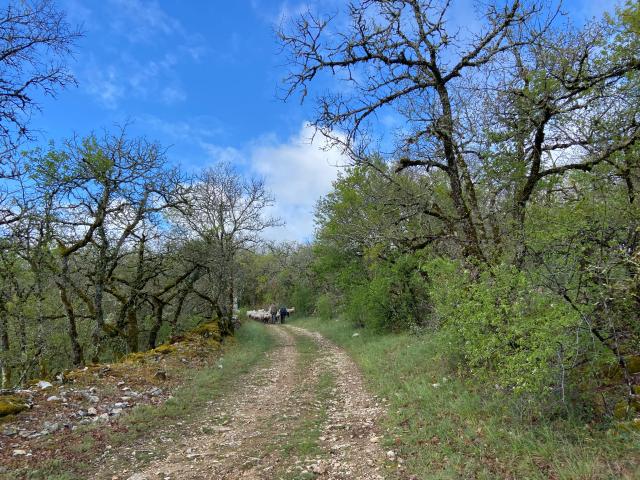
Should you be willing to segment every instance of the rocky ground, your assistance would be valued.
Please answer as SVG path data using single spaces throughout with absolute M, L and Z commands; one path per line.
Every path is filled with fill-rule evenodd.
M 135 407 L 141 405 L 157 405 L 166 401 L 181 383 L 185 371 L 201 368 L 216 358 L 220 339 L 210 325 L 204 325 L 187 339 L 180 339 L 174 344 L 161 346 L 151 351 L 131 354 L 118 363 L 94 365 L 61 374 L 49 380 L 32 381 L 30 388 L 0 392 L 0 406 L 6 410 L 15 407 L 15 414 L 0 416 L 0 479 L 4 474 L 49 460 L 56 459 L 73 462 L 73 449 L 66 448 L 69 441 L 77 441 L 81 435 L 75 434 L 83 427 L 95 424 L 117 431 L 119 418 Z M 90 435 L 100 435 L 98 430 Z
M 106 463 L 97 478 L 114 480 L 237 479 L 317 478 L 322 479 L 384 479 L 397 469 L 400 460 L 392 450 L 384 451 L 377 422 L 383 410 L 379 402 L 367 394 L 359 371 L 347 354 L 318 334 L 291 326 L 273 326 L 269 329 L 279 337 L 278 346 L 268 354 L 268 361 L 239 380 L 238 388 L 231 391 L 220 401 L 210 403 L 206 425 L 201 425 L 196 434 L 180 438 L 167 456 L 137 471 L 118 471 L 114 464 Z M 131 450 L 150 449 L 163 442 L 161 438 L 131 446 Z M 303 351 L 300 346 L 305 342 L 313 344 Z
M 100 438 L 101 429 L 89 429 L 86 435 L 92 436 L 94 455 L 90 478 L 114 480 L 243 479 L 363 479 L 403 478 L 403 460 L 390 448 L 384 448 L 378 421 L 384 410 L 383 401 L 368 395 L 357 367 L 345 352 L 320 335 L 291 325 L 275 326 L 264 327 L 277 339 L 275 347 L 267 352 L 266 358 L 232 380 L 232 384 L 218 396 L 205 401 L 206 407 L 194 418 L 177 418 L 154 429 L 153 433 L 115 446 Z M 146 371 L 137 383 L 120 373 L 121 367 L 102 366 L 89 368 L 73 382 L 42 383 L 20 394 L 31 402 L 31 409 L 18 415 L 19 420 L 0 425 L 0 459 L 6 471 L 14 465 L 54 458 L 69 462 L 75 461 L 66 450 L 53 449 L 51 439 L 83 438 L 82 430 L 72 433 L 83 425 L 102 424 L 114 431 L 135 405 L 165 402 L 176 385 L 180 365 L 166 364 L 177 361 L 186 368 L 195 367 L 179 355 L 155 356 L 135 366 Z
M 140 404 L 156 404 L 166 400 L 168 390 L 151 384 L 145 385 L 142 391 L 133 390 L 125 381 L 110 381 L 103 378 L 96 382 L 96 386 L 77 387 L 73 385 L 55 385 L 49 382 L 41 381 L 32 388 L 19 390 L 13 393 L 22 399 L 29 408 L 21 413 L 19 418 L 8 420 L 0 427 L 0 454 L 15 456 L 33 456 L 30 441 L 65 430 L 74 431 L 80 426 L 100 422 L 107 422 L 121 415 L 125 410 Z

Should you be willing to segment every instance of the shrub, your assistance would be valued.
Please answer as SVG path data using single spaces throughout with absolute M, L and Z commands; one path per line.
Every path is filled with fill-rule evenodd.
M 290 298 L 291 306 L 296 308 L 297 315 L 308 315 L 313 312 L 315 301 L 315 297 L 313 289 L 307 285 L 295 286 Z
M 563 373 L 568 369 L 566 351 L 575 341 L 574 331 L 580 321 L 574 311 L 558 297 L 533 287 L 523 273 L 505 265 L 495 267 L 474 280 L 461 264 L 453 261 L 438 259 L 428 263 L 425 267 L 434 284 L 431 293 L 436 315 L 441 319 L 450 347 L 458 350 L 466 362 L 465 367 L 479 374 L 491 372 L 491 376 L 501 387 L 511 389 L 517 393 L 535 393 L 545 395 L 560 387 L 563 380 Z
M 316 302 L 316 315 L 324 320 L 328 320 L 334 317 L 335 311 L 335 303 L 329 294 L 324 294 L 319 296 Z
M 418 325 L 424 325 L 430 316 L 430 310 L 426 279 L 422 278 L 418 267 L 419 258 L 415 255 L 401 255 L 392 262 L 376 263 L 370 269 L 371 280 L 354 286 L 348 291 L 345 306 L 345 317 L 354 324 L 361 327 L 366 326 L 382 331 L 387 330 L 396 331 L 405 330 Z

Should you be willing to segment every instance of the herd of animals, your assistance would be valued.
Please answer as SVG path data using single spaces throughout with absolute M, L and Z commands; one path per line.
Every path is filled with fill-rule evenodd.
M 284 323 L 284 318 L 291 315 L 295 313 L 295 308 L 282 308 L 278 309 L 274 314 L 271 307 L 266 309 L 250 310 L 246 313 L 247 317 L 253 320 L 260 321 L 264 323 Z

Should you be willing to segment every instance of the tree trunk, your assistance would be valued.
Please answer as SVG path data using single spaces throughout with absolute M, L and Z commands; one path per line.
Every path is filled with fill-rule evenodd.
M 74 366 L 80 366 L 84 363 L 82 347 L 81 346 L 78 339 L 77 326 L 75 314 L 73 307 L 69 299 L 65 288 L 60 288 L 60 297 L 64 307 L 68 322 L 68 333 L 72 348 L 72 360 Z
M 103 306 L 104 288 L 104 282 L 101 274 L 97 277 L 95 287 L 94 301 L 95 307 L 95 312 L 94 316 L 95 324 L 92 333 L 92 339 L 93 347 L 92 360 L 94 363 L 98 363 L 101 350 L 101 345 L 103 340 L 105 327 L 104 322 L 104 310 Z
M 99 363 L 99 359 L 101 350 L 102 340 L 104 336 L 104 314 L 102 302 L 103 294 L 103 284 L 96 284 L 95 301 L 96 306 L 95 315 L 95 324 L 92 333 L 92 337 L 93 351 L 91 359 L 93 363 Z
M 98 230 L 100 241 L 98 260 L 96 265 L 94 301 L 95 308 L 94 313 L 95 324 L 92 333 L 92 341 L 93 345 L 92 360 L 93 363 L 98 363 L 101 351 L 105 332 L 103 298 L 104 300 L 104 289 L 106 281 L 107 259 L 107 239 L 104 224 Z
M 11 383 L 11 375 L 12 373 L 11 368 L 8 363 L 8 357 L 10 346 L 8 331 L 8 326 L 7 313 L 4 307 L 4 303 L 0 303 L 0 376 L 1 374 L 0 383 L 1 388 L 9 388 Z
M 220 333 L 223 337 L 227 336 L 232 335 L 233 331 L 230 328 L 229 322 L 227 316 L 224 311 L 223 307 L 219 304 L 222 302 L 219 302 L 213 307 L 217 316 L 217 320 Z
M 163 313 L 165 305 L 161 300 L 154 300 L 154 317 L 155 321 L 150 330 L 149 334 L 148 345 L 149 349 L 152 349 L 156 347 L 158 333 L 162 325 L 163 321 Z
M 171 336 L 177 335 L 177 326 L 180 315 L 185 301 L 188 295 L 189 291 L 188 289 L 184 289 L 180 294 L 178 298 L 178 302 L 175 308 L 174 312 L 170 321 L 171 329 Z
M 234 321 L 233 321 L 235 302 L 235 277 L 233 273 L 233 264 L 229 276 L 228 301 L 228 316 L 227 320 L 229 329 L 231 334 L 235 333 Z
M 135 306 L 131 306 L 127 311 L 127 344 L 129 352 L 137 352 L 139 349 L 139 331 L 136 311 Z
M 442 143 L 447 164 L 447 173 L 451 190 L 450 194 L 453 204 L 462 224 L 462 229 L 465 239 L 465 256 L 470 257 L 482 262 L 487 261 L 480 244 L 477 228 L 473 221 L 471 211 L 466 201 L 460 175 L 458 162 L 463 160 L 458 158 L 455 149 L 453 134 L 453 119 L 450 99 L 446 86 L 441 80 L 439 72 L 433 72 L 440 82 L 436 89 L 438 93 L 442 110 L 441 121 L 437 132 Z
M 515 230 L 514 234 L 516 243 L 514 258 L 514 264 L 520 271 L 523 267 L 526 254 L 526 233 L 525 229 L 526 211 L 526 202 L 516 202 L 514 216 L 515 226 Z
M 74 366 L 80 366 L 84 364 L 84 360 L 83 351 L 78 338 L 75 310 L 68 295 L 68 288 L 70 283 L 69 278 L 69 268 L 68 257 L 62 257 L 62 271 L 61 280 L 58 284 L 61 301 L 64 307 L 68 322 L 68 334 L 72 348 L 72 360 Z

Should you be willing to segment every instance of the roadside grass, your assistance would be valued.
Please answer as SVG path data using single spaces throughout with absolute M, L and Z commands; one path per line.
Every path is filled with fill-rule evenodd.
M 239 377 L 248 372 L 260 361 L 265 361 L 265 353 L 275 346 L 276 339 L 263 325 L 247 320 L 234 338 L 226 341 L 215 361 L 206 368 L 186 373 L 183 385 L 174 392 L 172 398 L 157 406 L 144 405 L 136 407 L 120 419 L 113 428 L 102 425 L 91 425 L 67 434 L 63 440 L 56 438 L 51 440 L 52 459 L 42 463 L 35 469 L 23 469 L 8 474 L 8 479 L 69 480 L 92 478 L 101 463 L 107 462 L 117 468 L 138 468 L 165 454 L 167 449 L 172 448 L 171 440 L 192 430 L 192 425 L 202 419 L 208 403 L 219 398 L 235 385 Z M 140 451 L 133 454 L 129 447 L 145 437 L 163 440 L 155 442 L 153 451 Z
M 443 348 L 429 335 L 381 334 L 355 328 L 345 320 L 295 319 L 297 325 L 321 333 L 348 351 L 361 368 L 372 393 L 388 400 L 388 410 L 384 425 L 388 432 L 385 442 L 397 450 L 404 460 L 407 471 L 421 479 L 608 479 L 640 479 L 640 439 L 639 435 L 617 436 L 590 429 L 584 425 L 566 420 L 548 420 L 526 421 L 519 413 L 515 402 L 489 385 L 478 384 L 469 379 L 464 380 L 452 375 Z

